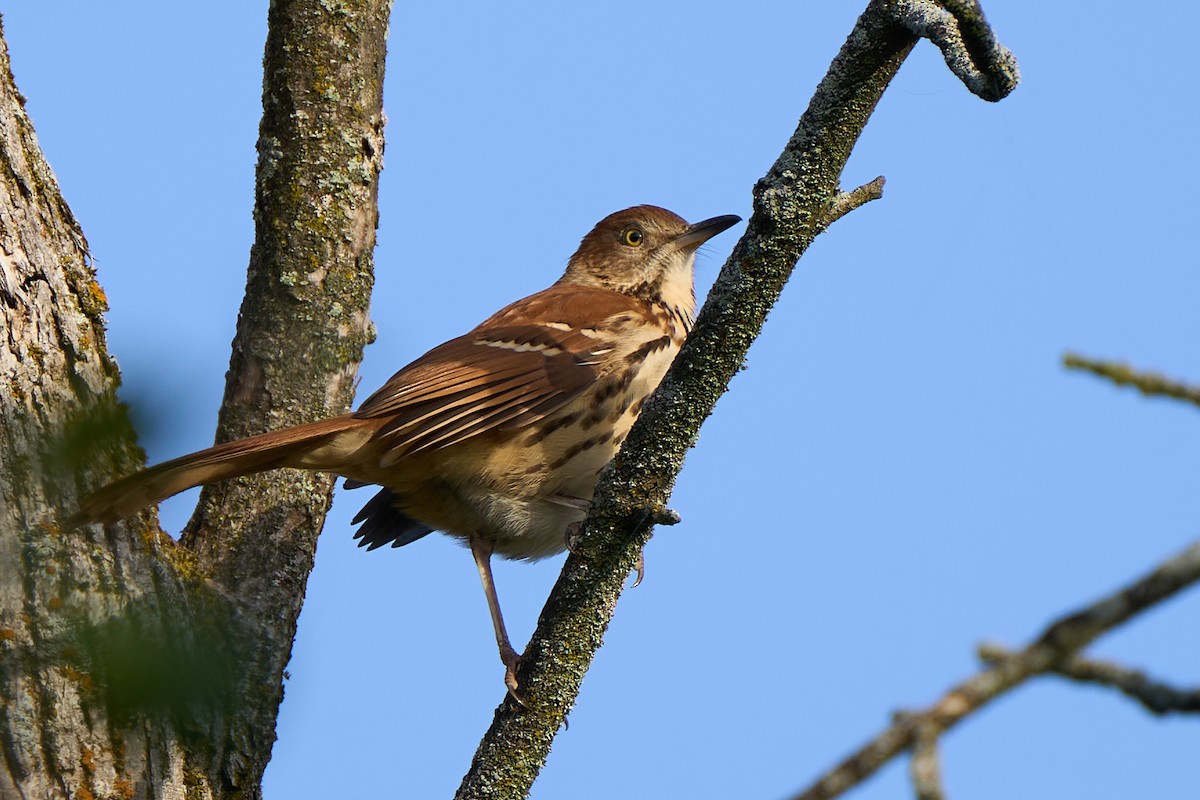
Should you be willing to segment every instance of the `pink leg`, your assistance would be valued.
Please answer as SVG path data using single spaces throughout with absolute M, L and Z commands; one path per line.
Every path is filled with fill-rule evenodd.
M 489 608 L 501 660 L 506 667 L 505 684 L 513 698 L 522 705 L 526 705 L 517 692 L 516 669 L 521 656 L 511 645 L 502 615 L 491 569 L 490 560 L 493 550 L 492 544 L 472 535 L 469 539 L 471 549 L 481 580 Z

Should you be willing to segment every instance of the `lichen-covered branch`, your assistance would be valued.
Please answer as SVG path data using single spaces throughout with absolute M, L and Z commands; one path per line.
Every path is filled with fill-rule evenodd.
M 975 94 L 985 100 L 995 102 L 1004 98 L 1015 88 L 1020 79 L 1018 65 L 1012 53 L 998 43 L 991 28 L 987 23 L 979 3 L 974 0 L 892 0 L 888 4 L 894 18 L 915 35 L 929 39 L 942 51 L 945 62 L 954 74 Z
M 384 150 L 382 94 L 390 0 L 275 0 L 270 5 L 264 62 L 263 117 L 259 132 L 255 208 L 256 231 L 216 438 L 223 441 L 347 412 L 351 404 L 355 379 L 365 345 L 374 337 L 367 310 L 373 282 L 378 182 Z M 274 742 L 274 721 L 283 690 L 282 681 L 320 530 L 332 496 L 333 476 L 299 471 L 276 472 L 207 486 L 182 539 L 199 569 L 235 601 L 245 633 L 244 687 L 258 699 L 229 731 L 227 768 L 238 785 L 257 786 Z
M 1140 371 L 1134 369 L 1127 364 L 1119 362 L 1092 359 L 1072 353 L 1068 353 L 1063 356 L 1063 364 L 1066 368 L 1088 372 L 1109 380 L 1119 386 L 1132 386 L 1146 396 L 1165 396 L 1185 401 L 1200 406 L 1200 387 L 1173 380 L 1157 373 Z
M 1135 582 L 1087 607 L 1055 621 L 1031 644 L 1016 653 L 993 646 L 984 647 L 981 654 L 992 663 L 988 668 L 951 689 L 930 707 L 920 712 L 903 714 L 895 723 L 796 796 L 793 800 L 825 800 L 836 797 L 868 778 L 897 755 L 913 747 L 918 736 L 935 736 L 945 732 L 998 697 L 1034 676 L 1056 671 L 1099 636 L 1200 580 L 1200 543 L 1195 543 Z
M 518 678 L 530 705 L 525 710 L 508 701 L 500 707 L 457 794 L 458 798 L 524 798 L 544 762 L 555 733 L 563 723 L 614 610 L 624 583 L 650 534 L 655 514 L 665 506 L 688 449 L 695 443 L 700 427 L 738 370 L 802 252 L 827 225 L 838 204 L 840 176 L 852 149 L 886 87 L 918 39 L 896 19 L 891 2 L 875 0 L 858 20 L 776 163 L 754 188 L 754 209 L 745 233 L 722 270 L 679 357 L 645 408 L 618 456 L 603 475 L 583 535 L 552 592 L 524 656 Z

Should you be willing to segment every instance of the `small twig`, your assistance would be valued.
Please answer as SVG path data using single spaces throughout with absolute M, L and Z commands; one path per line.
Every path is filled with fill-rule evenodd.
M 910 765 L 910 774 L 917 800 L 944 800 L 945 794 L 942 785 L 938 744 L 939 732 L 928 725 L 916 727 Z
M 946 64 L 971 92 L 985 100 L 993 102 L 1001 100 L 1014 90 L 1020 79 L 1019 69 L 1014 55 L 996 40 L 977 0 L 892 0 L 883 4 L 898 24 L 918 36 L 929 39 L 942 51 Z
M 1149 711 L 1157 715 L 1172 713 L 1200 713 L 1200 689 L 1184 690 L 1152 679 L 1143 672 L 1107 662 L 1075 657 L 1057 666 L 1054 671 L 1062 676 L 1081 682 L 1097 683 L 1115 688 L 1137 701 Z
M 828 800 L 863 781 L 898 754 L 914 746 L 918 734 L 944 733 L 967 716 L 1034 675 L 1052 671 L 1101 635 L 1200 579 L 1200 543 L 1195 543 L 1132 584 L 1084 609 L 1056 620 L 1026 649 L 995 660 L 988 668 L 956 686 L 925 711 L 905 715 L 798 795 L 794 800 Z
M 848 192 L 840 191 L 832 200 L 827 217 L 820 230 L 825 229 L 850 212 L 871 201 L 882 198 L 885 179 L 882 175 L 877 178 Z
M 1120 386 L 1132 386 L 1147 396 L 1165 396 L 1186 401 L 1200 406 L 1200 387 L 1173 380 L 1157 373 L 1137 371 L 1125 363 L 1090 359 L 1073 353 L 1068 353 L 1063 356 L 1063 364 L 1066 368 L 1086 371 L 1107 379 Z
M 1051 667 L 1051 672 L 1078 682 L 1097 684 L 1117 689 L 1156 715 L 1163 715 L 1171 713 L 1200 713 L 1200 689 L 1181 689 L 1150 678 L 1146 673 L 1110 662 L 1077 656 L 1073 656 Z M 979 646 L 979 656 L 988 663 L 1011 657 L 1011 652 L 998 645 L 989 643 Z
M 673 526 L 681 523 L 682 519 L 679 513 L 672 509 L 664 507 L 651 514 L 651 520 L 655 525 L 662 526 Z

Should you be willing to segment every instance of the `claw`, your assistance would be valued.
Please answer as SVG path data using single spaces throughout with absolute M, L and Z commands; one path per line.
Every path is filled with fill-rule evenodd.
M 656 511 L 647 513 L 647 518 L 656 525 L 665 526 L 672 526 L 681 522 L 681 516 L 672 509 L 663 507 Z M 643 580 L 645 572 L 644 552 L 639 554 L 635 566 L 637 577 L 630 588 L 636 588 Z
M 582 522 L 573 522 L 568 525 L 564 532 L 564 543 L 566 548 L 569 552 L 574 553 L 576 545 L 582 532 Z
M 518 691 L 518 685 L 516 675 L 516 670 L 519 665 L 521 656 L 509 647 L 507 652 L 501 652 L 501 658 L 505 666 L 505 675 L 504 682 L 508 690 L 509 696 L 519 705 L 523 708 L 529 708 L 528 704 Z

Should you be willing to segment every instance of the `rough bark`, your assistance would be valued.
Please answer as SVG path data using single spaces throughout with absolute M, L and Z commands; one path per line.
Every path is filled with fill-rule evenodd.
M 969 89 L 986 100 L 999 100 L 1014 88 L 1018 79 L 1015 61 L 993 38 L 977 3 L 966 0 L 872 1 L 839 52 L 779 159 L 754 189 L 754 213 L 700 312 L 694 329 L 659 389 L 647 403 L 618 456 L 602 476 L 582 539 L 568 558 L 524 655 L 517 682 L 525 689 L 528 709 L 507 700 L 499 707 L 457 794 L 459 798 L 520 798 L 527 795 L 576 696 L 630 572 L 662 513 L 686 454 L 696 441 L 699 429 L 738 370 L 800 256 L 816 236 L 841 214 L 855 192 L 840 193 L 838 181 L 851 151 L 882 94 L 920 36 L 931 38 Z
M 349 411 L 364 346 L 374 338 L 367 310 L 373 281 L 378 179 L 383 157 L 382 85 L 390 0 L 358 0 L 333 3 L 304 0 L 276 0 L 271 4 L 264 67 L 264 113 L 259 133 L 255 213 L 256 231 L 216 438 L 224 441 Z M 237 692 L 257 699 L 231 737 L 236 752 L 251 762 L 245 780 L 257 786 L 275 740 L 274 722 L 283 694 L 282 677 L 290 652 L 319 533 L 332 498 L 333 476 L 289 469 L 207 486 L 182 539 L 196 557 L 197 569 L 221 586 L 244 623 L 242 682 Z
M 186 585 L 171 566 L 171 541 L 157 538 L 152 519 L 144 518 L 108 529 L 61 530 L 57 510 L 71 508 L 78 489 L 137 466 L 143 460 L 116 400 L 117 369 L 106 353 L 102 316 L 107 303 L 89 262 L 86 242 L 43 158 L 20 95 L 15 91 L 6 48 L 0 41 L 0 285 L 5 334 L 0 341 L 0 367 L 6 385 L 0 395 L 0 677 L 0 798 L 127 796 L 154 775 L 163 788 L 181 795 L 186 776 L 198 766 L 184 751 L 181 734 L 158 707 L 122 708 L 123 675 L 108 646 L 133 623 L 158 640 L 185 599 Z
M 106 303 L 88 259 L 87 245 L 39 149 L 0 39 L 0 295 L 4 324 L 0 350 L 0 598 L 0 798 L 256 797 L 272 745 L 282 679 L 331 486 L 329 479 L 293 474 L 266 484 L 247 480 L 207 492 L 181 544 L 161 534 L 153 511 L 112 526 L 64 530 L 57 521 L 75 508 L 77 495 L 138 467 L 145 461 L 115 394 L 119 375 L 105 348 L 102 316 Z M 363 347 L 372 336 L 366 310 L 372 281 L 377 181 L 382 164 L 382 83 L 389 0 L 275 0 L 270 9 L 256 205 L 257 233 L 218 435 L 221 439 L 346 411 Z

